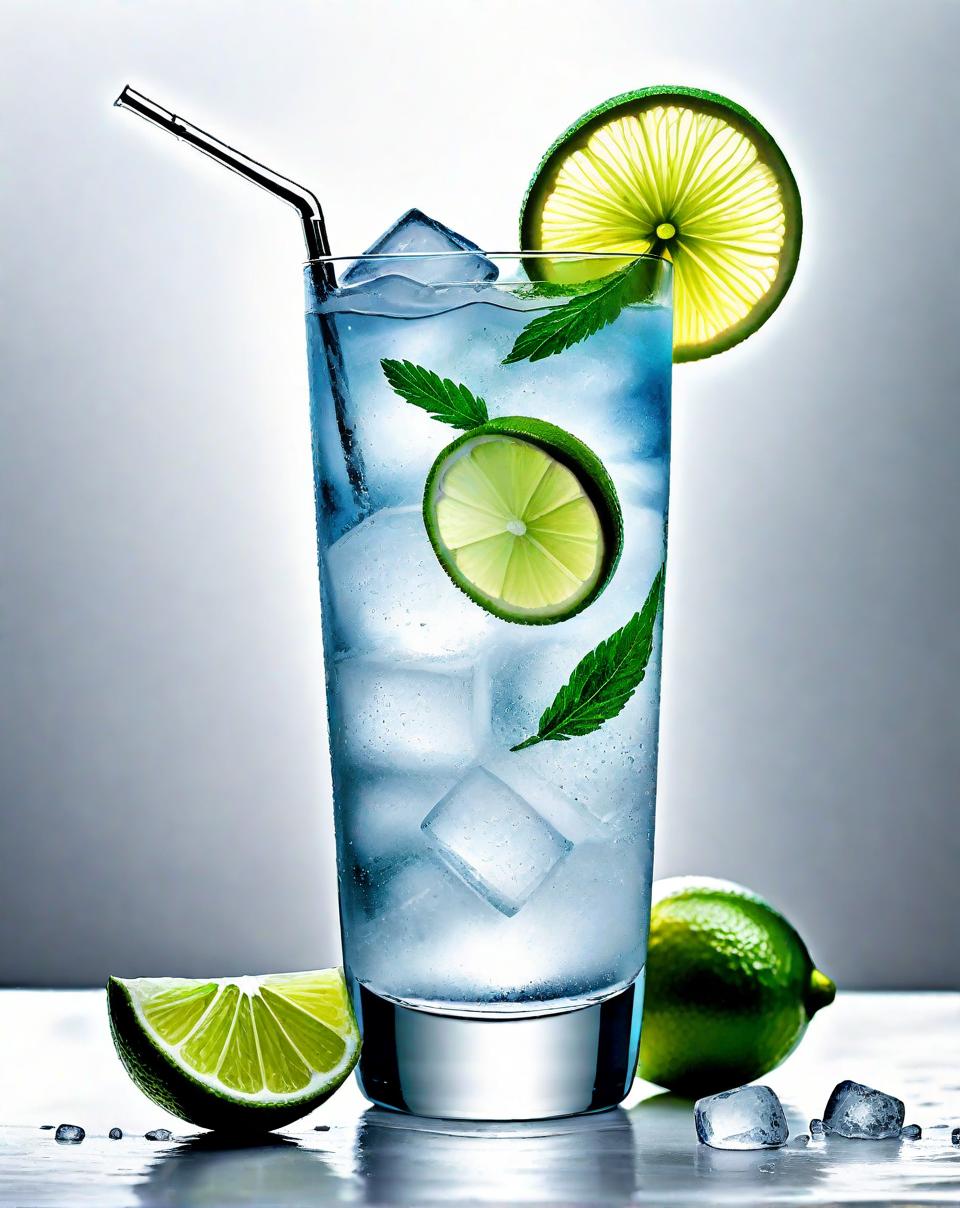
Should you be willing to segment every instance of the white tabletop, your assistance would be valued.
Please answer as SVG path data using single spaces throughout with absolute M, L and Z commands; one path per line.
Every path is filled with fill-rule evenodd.
M 489 1204 L 583 1205 L 776 1204 L 960 1204 L 960 1149 L 950 1143 L 950 1130 L 960 1124 L 960 994 L 844 994 L 816 1018 L 798 1052 L 765 1079 L 784 1101 L 792 1135 L 806 1131 L 810 1117 L 821 1115 L 832 1085 L 848 1077 L 896 1094 L 907 1103 L 907 1122 L 923 1126 L 921 1141 L 826 1141 L 772 1151 L 720 1152 L 697 1145 L 690 1106 L 638 1081 L 623 1108 L 595 1116 L 521 1125 L 470 1125 L 422 1120 L 371 1109 L 350 1081 L 326 1106 L 261 1145 L 236 1147 L 175 1120 L 150 1104 L 129 1081 L 112 1050 L 102 991 L 0 991 L 0 1205 L 129 1205 L 376 1205 Z M 40 1124 L 82 1124 L 88 1136 L 80 1146 L 61 1145 Z M 146 1141 L 146 1129 L 169 1127 L 175 1139 L 166 1143 Z M 113 1125 L 124 1129 L 122 1141 L 106 1138 Z

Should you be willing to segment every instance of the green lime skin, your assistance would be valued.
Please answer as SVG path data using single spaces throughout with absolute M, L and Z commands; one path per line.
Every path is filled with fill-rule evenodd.
M 561 427 L 539 419 L 508 415 L 471 429 L 445 447 L 436 458 L 427 476 L 423 498 L 423 515 L 427 534 L 440 564 L 455 586 L 481 607 L 504 621 L 521 624 L 552 624 L 569 619 L 584 610 L 600 595 L 615 573 L 623 549 L 623 516 L 615 486 L 599 457 L 584 443 Z M 457 571 L 439 534 L 434 515 L 434 503 L 439 476 L 453 453 L 465 444 L 485 435 L 505 435 L 525 440 L 539 447 L 574 473 L 597 511 L 604 540 L 603 565 L 595 590 L 563 615 L 519 615 L 502 608 L 487 595 L 478 591 Z
M 805 944 L 791 924 L 762 898 L 734 883 L 704 878 L 675 878 L 655 885 L 646 971 L 646 986 L 638 1072 L 640 1077 L 691 1099 L 748 1083 L 779 1065 L 796 1047 L 816 1011 L 834 1001 L 835 983 L 816 969 Z
M 281 1104 L 234 1103 L 193 1077 L 173 1062 L 163 1050 L 152 1042 L 139 1023 L 128 991 L 118 979 L 110 978 L 107 988 L 110 1029 L 116 1050 L 129 1076 L 146 1096 L 167 1112 L 202 1128 L 241 1134 L 256 1134 L 282 1127 L 306 1115 L 328 1099 L 341 1084 L 342 1078 L 333 1086 Z M 358 1045 L 350 1070 L 358 1059 L 360 1050 Z
M 674 348 L 674 362 L 702 359 L 731 348 L 755 332 L 776 310 L 792 282 L 798 263 L 803 227 L 800 193 L 790 166 L 775 140 L 757 119 L 740 105 L 717 93 L 681 85 L 658 85 L 631 91 L 610 98 L 581 116 L 554 141 L 544 154 L 529 184 L 521 205 L 520 218 L 521 247 L 528 250 L 540 250 L 539 218 L 560 163 L 586 145 L 594 131 L 618 117 L 658 105 L 687 104 L 701 112 L 717 116 L 753 142 L 761 158 L 775 174 L 780 186 L 786 220 L 786 230 L 776 275 L 768 290 L 743 319 L 712 339 Z M 525 264 L 531 277 L 538 273 L 538 259 L 532 256 Z

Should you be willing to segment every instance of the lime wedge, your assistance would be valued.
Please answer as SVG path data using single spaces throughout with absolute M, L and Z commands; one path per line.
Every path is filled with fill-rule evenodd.
M 480 606 L 506 621 L 549 625 L 575 615 L 599 595 L 614 572 L 622 547 L 622 516 L 614 485 L 599 459 L 586 445 L 560 427 L 535 419 L 508 416 L 474 428 L 442 450 L 429 473 L 424 496 L 424 523 L 438 559 L 455 584 Z
M 108 1006 L 114 1044 L 127 1072 L 144 1093 L 169 1112 L 202 1127 L 251 1132 L 276 1128 L 303 1116 L 324 1101 L 341 1085 L 359 1058 L 360 1038 L 341 970 L 333 969 L 289 974 L 201 980 L 167 978 L 109 979 Z
M 706 357 L 733 346 L 756 330 L 777 307 L 793 278 L 799 254 L 802 224 L 800 196 L 788 163 L 769 133 L 740 106 L 716 94 L 685 87 L 655 87 L 614 97 L 579 119 L 549 148 L 532 180 L 521 211 L 521 238 L 524 249 L 656 253 L 672 260 L 674 267 L 674 360 L 683 361 Z M 531 257 L 527 268 L 552 278 L 550 262 Z M 601 261 L 596 274 L 610 271 Z

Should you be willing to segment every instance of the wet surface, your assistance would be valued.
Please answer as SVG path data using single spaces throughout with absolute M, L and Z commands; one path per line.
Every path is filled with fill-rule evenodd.
M 414 1119 L 368 1107 L 351 1082 L 314 1114 L 257 1144 L 231 1145 L 213 1134 L 199 1133 L 149 1104 L 130 1083 L 112 1052 L 101 992 L 0 992 L 0 1033 L 4 1038 L 0 1077 L 0 1205 L 148 1206 L 357 1204 L 370 1205 L 495 1204 L 581 1205 L 960 1204 L 960 1148 L 951 1144 L 950 1131 L 960 1123 L 960 995 L 848 994 L 817 1018 L 796 1055 L 765 1079 L 783 1099 L 792 1138 L 807 1131 L 810 1118 L 821 1114 L 834 1084 L 847 1076 L 897 1095 L 907 1103 L 907 1122 L 922 1125 L 921 1140 L 851 1141 L 831 1137 L 767 1151 L 723 1152 L 697 1145 L 690 1104 L 638 1082 L 623 1108 L 590 1117 L 538 1123 L 484 1125 Z M 51 1122 L 78 1124 L 87 1130 L 82 1144 L 60 1145 L 43 1125 Z M 171 1141 L 148 1141 L 146 1131 L 169 1127 Z M 124 1131 L 121 1141 L 107 1137 L 115 1125 Z

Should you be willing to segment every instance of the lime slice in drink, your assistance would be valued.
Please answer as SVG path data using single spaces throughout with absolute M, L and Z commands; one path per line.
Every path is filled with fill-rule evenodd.
M 165 1110 L 204 1128 L 250 1132 L 274 1129 L 301 1117 L 323 1102 L 341 1085 L 359 1058 L 360 1036 L 340 969 L 288 974 L 200 980 L 167 978 L 109 979 L 108 1003 L 111 1031 L 120 1059 L 138 1087 Z
M 585 444 L 559 427 L 540 420 L 507 416 L 474 428 L 440 452 L 429 473 L 424 494 L 424 523 L 438 558 L 455 584 L 479 605 L 507 622 L 553 624 L 577 614 L 599 595 L 614 572 L 622 547 L 622 515 L 614 485 L 599 459 Z
M 800 248 L 802 220 L 799 192 L 787 161 L 768 132 L 740 106 L 716 94 L 686 87 L 655 87 L 614 97 L 577 120 L 549 149 L 534 175 L 521 210 L 521 239 L 523 248 L 660 254 L 674 262 L 674 360 L 697 360 L 727 349 L 755 331 L 777 307 L 794 276 Z M 527 270 L 555 280 L 563 267 L 531 256 Z M 596 275 L 610 271 L 601 260 Z

